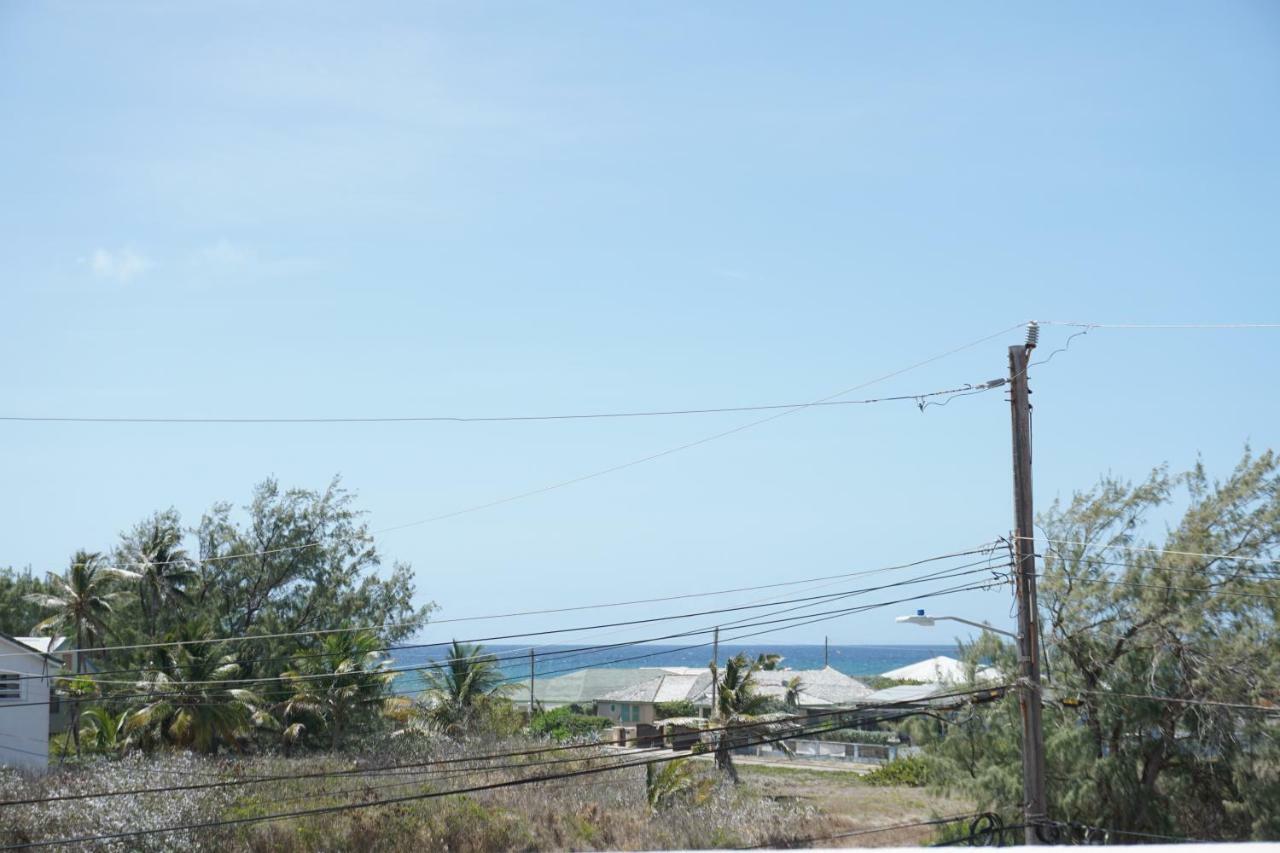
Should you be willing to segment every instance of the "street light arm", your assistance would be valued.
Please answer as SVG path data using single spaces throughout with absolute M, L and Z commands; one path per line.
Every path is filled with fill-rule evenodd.
M 953 616 L 932 616 L 931 614 L 930 618 L 936 621 L 945 620 L 954 621 L 965 624 L 1008 637 L 1017 640 L 1017 635 L 1011 632 L 991 626 L 991 625 Z

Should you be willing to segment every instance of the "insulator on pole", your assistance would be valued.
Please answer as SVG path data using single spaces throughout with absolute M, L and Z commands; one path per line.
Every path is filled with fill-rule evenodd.
M 1033 349 L 1038 345 L 1039 327 L 1037 322 L 1033 320 L 1028 323 L 1026 338 L 1026 349 Z

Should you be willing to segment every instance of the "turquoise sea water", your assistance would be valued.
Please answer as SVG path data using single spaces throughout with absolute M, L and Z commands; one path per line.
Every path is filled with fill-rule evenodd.
M 535 655 L 535 671 L 538 678 L 552 677 L 583 668 L 604 666 L 626 668 L 665 666 L 706 667 L 711 660 L 711 650 L 705 646 L 634 645 L 582 651 L 572 646 L 540 646 Z M 828 660 L 832 667 L 851 676 L 870 676 L 939 655 L 957 656 L 955 644 L 942 645 L 833 645 L 829 647 Z M 815 669 L 823 666 L 824 648 L 820 645 L 749 645 L 725 644 L 719 648 L 720 663 L 739 652 L 747 652 L 751 657 L 763 652 L 782 654 L 781 666 L 793 669 Z M 484 648 L 497 656 L 504 673 L 512 680 L 526 679 L 529 672 L 529 647 L 509 645 L 489 645 Z M 427 648 L 398 650 L 395 654 L 395 666 L 400 669 L 424 666 L 447 655 L 446 645 Z M 397 692 L 410 691 L 419 680 L 414 673 L 406 673 L 397 680 Z

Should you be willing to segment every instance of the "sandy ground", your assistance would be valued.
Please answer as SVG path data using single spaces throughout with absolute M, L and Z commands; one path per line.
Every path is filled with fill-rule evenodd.
M 936 795 L 920 788 L 866 785 L 858 779 L 859 773 L 821 768 L 738 763 L 742 781 L 765 797 L 798 800 L 834 817 L 836 826 L 834 833 L 863 831 L 916 821 L 971 812 L 973 807 L 965 801 Z M 865 834 L 841 839 L 813 842 L 814 847 L 882 847 L 926 844 L 935 837 L 936 827 L 923 827 Z

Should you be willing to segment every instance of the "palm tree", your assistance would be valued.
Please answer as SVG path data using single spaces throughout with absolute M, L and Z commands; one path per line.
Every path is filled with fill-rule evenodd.
M 318 653 L 296 660 L 294 668 L 283 674 L 291 693 L 278 707 L 285 726 L 283 737 L 287 749 L 308 729 L 302 719 L 316 719 L 329 730 L 331 748 L 337 749 L 349 722 L 354 715 L 377 700 L 397 674 L 387 671 L 388 663 L 377 635 L 367 632 L 339 632 L 323 637 Z
M 470 721 L 475 711 L 492 696 L 501 695 L 512 687 L 506 682 L 495 656 L 484 652 L 482 646 L 463 643 L 454 640 L 449 649 L 449 655 L 446 660 L 438 662 L 424 672 L 425 692 L 431 701 L 430 716 L 443 728 L 465 727 Z
M 113 612 L 113 604 L 120 598 L 121 592 L 109 590 L 108 585 L 113 579 L 131 579 L 136 577 L 133 573 L 105 566 L 101 553 L 78 550 L 73 556 L 65 575 L 49 574 L 51 593 L 35 593 L 25 596 L 26 600 L 53 612 L 32 628 L 37 633 L 55 633 L 69 630 L 74 634 L 75 675 L 83 674 L 86 654 L 83 650 L 103 645 L 110 632 L 108 621 Z M 78 726 L 73 724 L 72 731 L 78 756 L 80 750 Z M 78 718 L 78 701 L 73 706 L 73 720 Z
M 189 641 L 203 638 L 205 632 L 199 627 L 185 624 L 177 633 L 168 635 L 187 642 L 161 649 L 156 666 L 145 673 L 134 690 L 146 695 L 146 701 L 128 716 L 125 729 L 145 742 L 167 742 L 178 747 L 213 753 L 219 742 L 235 746 L 239 737 L 249 729 L 261 701 L 252 691 L 234 686 L 239 681 L 240 667 L 233 654 L 225 654 L 220 645 Z
M 799 704 L 799 698 L 803 685 L 801 677 L 797 675 L 783 682 L 783 686 L 785 690 L 784 703 L 791 708 L 798 708 Z
M 715 762 L 717 767 L 728 775 L 735 784 L 739 781 L 736 769 L 733 764 L 731 751 L 741 739 L 731 729 L 736 726 L 754 724 L 768 703 L 768 698 L 756 693 L 754 674 L 760 664 L 759 660 L 753 661 L 744 654 L 740 653 L 726 661 L 723 673 L 718 676 L 716 704 L 714 718 L 721 728 L 716 739 Z M 717 677 L 713 667 L 713 678 Z
M 759 670 L 768 671 L 776 670 L 783 659 L 782 654 L 773 653 L 762 653 L 757 656 L 754 668 Z
M 103 706 L 94 706 L 84 711 L 80 718 L 80 735 L 91 743 L 93 749 L 101 753 L 115 752 L 124 748 L 127 740 L 126 733 L 127 713 L 114 714 Z
M 183 536 L 180 528 L 161 514 L 157 514 L 145 527 L 141 527 L 141 536 L 136 552 L 129 556 L 136 559 L 138 567 L 138 597 L 148 639 L 154 637 L 159 614 L 165 605 L 182 606 L 190 604 L 190 598 L 186 588 L 197 576 L 187 552 L 181 546 Z

